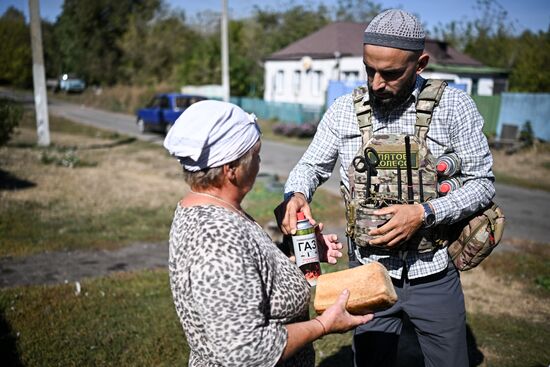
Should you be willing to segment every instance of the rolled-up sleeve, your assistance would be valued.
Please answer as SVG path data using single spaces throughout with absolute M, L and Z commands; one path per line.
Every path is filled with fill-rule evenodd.
M 342 107 L 346 102 L 342 97 L 332 104 L 323 117 L 317 128 L 317 131 L 313 139 L 308 148 L 300 160 L 290 173 L 287 181 L 285 185 L 285 197 L 294 192 L 302 192 L 310 202 L 316 189 L 323 183 L 328 180 L 333 170 L 338 158 L 338 148 L 340 144 L 340 139 L 335 128 L 338 121 L 338 115 L 341 111 Z

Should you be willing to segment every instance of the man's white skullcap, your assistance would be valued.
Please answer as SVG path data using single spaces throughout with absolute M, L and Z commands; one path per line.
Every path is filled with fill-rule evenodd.
M 212 100 L 196 102 L 182 113 L 168 133 L 164 141 L 164 147 L 173 155 L 177 157 L 185 169 L 189 171 L 198 171 L 206 168 L 219 167 L 236 160 L 244 155 L 260 139 L 260 129 L 256 122 L 256 117 L 252 114 L 248 114 L 239 107 L 230 103 Z
M 424 50 L 425 40 L 426 36 L 422 25 L 418 18 L 411 14 L 403 10 L 397 9 L 391 9 L 378 14 L 368 25 L 364 33 L 364 44 L 374 45 L 414 51 Z

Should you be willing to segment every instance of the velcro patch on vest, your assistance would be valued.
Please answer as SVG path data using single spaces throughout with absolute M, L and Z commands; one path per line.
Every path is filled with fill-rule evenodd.
M 387 145 L 383 147 L 377 148 L 377 151 L 380 161 L 377 169 L 388 170 L 395 170 L 399 165 L 404 171 L 407 166 L 406 153 L 403 145 Z M 412 170 L 417 170 L 419 167 L 419 161 L 418 146 L 415 144 L 411 144 L 411 151 L 410 162 Z

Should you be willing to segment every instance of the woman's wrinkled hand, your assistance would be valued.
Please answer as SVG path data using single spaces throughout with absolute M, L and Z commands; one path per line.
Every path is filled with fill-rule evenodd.
M 341 250 L 343 247 L 342 243 L 339 242 L 336 234 L 321 234 L 324 227 L 323 223 L 319 223 L 319 225 L 315 227 L 316 232 L 316 237 L 318 248 L 319 258 L 321 262 L 326 262 L 332 264 L 337 264 L 337 259 L 343 256 Z
M 334 304 L 325 310 L 323 314 L 317 317 L 321 321 L 325 328 L 327 333 L 342 333 L 352 329 L 358 326 L 366 323 L 373 319 L 373 314 L 361 315 L 352 315 L 345 309 L 349 298 L 350 293 L 348 289 L 344 289 Z

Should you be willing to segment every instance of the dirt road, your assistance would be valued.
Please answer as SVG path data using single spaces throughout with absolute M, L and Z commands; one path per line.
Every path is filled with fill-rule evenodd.
M 168 255 L 166 242 L 159 244 L 137 244 L 115 251 L 80 251 L 38 254 L 23 258 L 0 258 L 0 287 L 34 284 L 48 284 L 79 281 L 83 278 L 103 275 L 116 271 L 127 271 L 137 269 L 157 267 L 165 267 Z M 527 240 L 546 244 L 550 243 L 548 236 L 549 232 L 546 218 L 550 217 L 550 193 L 497 184 L 497 196 L 495 200 L 504 208 L 508 221 L 502 247 L 505 248 L 508 240 Z M 50 113 L 81 123 L 115 131 L 141 139 L 161 144 L 163 136 L 154 134 L 140 134 L 132 116 L 108 112 L 67 103 L 54 101 L 50 106 Z M 284 178 L 302 155 L 305 148 L 264 140 L 262 150 L 262 172 L 276 174 Z M 337 172 L 322 188 L 339 195 Z M 338 233 L 343 239 L 342 230 L 328 227 L 330 231 Z
M 504 237 L 504 241 L 511 238 L 524 239 L 540 243 L 550 243 L 550 232 L 547 220 L 550 216 L 550 193 L 540 190 L 527 189 L 496 183 L 496 201 L 501 205 L 507 217 L 507 225 Z M 140 134 L 135 122 L 135 117 L 128 115 L 113 113 L 75 105 L 64 102 L 55 101 L 50 104 L 50 113 L 81 123 L 112 130 L 144 140 L 162 143 L 163 136 L 155 134 Z M 305 148 L 272 141 L 264 141 L 262 148 L 262 171 L 266 173 L 273 173 L 285 178 L 306 149 Z M 329 180 L 321 187 L 339 195 L 339 175 L 336 171 Z

